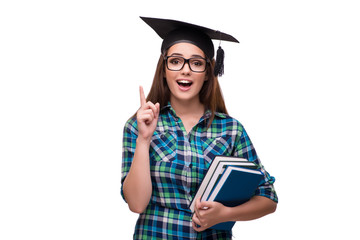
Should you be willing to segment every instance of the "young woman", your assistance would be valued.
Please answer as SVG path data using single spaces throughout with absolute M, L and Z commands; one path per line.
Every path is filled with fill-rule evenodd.
M 219 223 L 229 221 L 244 221 L 259 218 L 275 211 L 277 203 L 277 196 L 273 186 L 275 180 L 265 171 L 243 126 L 236 120 L 228 115 L 214 68 L 216 64 L 214 58 L 214 48 L 211 39 L 220 32 L 185 23 L 171 20 L 143 18 L 163 39 L 162 51 L 149 95 L 145 99 L 144 90 L 140 86 L 140 107 L 135 115 L 127 121 L 124 128 L 123 145 L 122 180 L 121 194 L 132 211 L 140 214 L 135 228 L 134 239 L 231 239 L 232 235 L 231 231 L 215 230 L 210 228 Z M 235 207 L 227 207 L 218 202 L 196 201 L 194 214 L 188 209 L 211 162 L 216 155 L 235 156 L 245 158 L 255 163 L 264 174 L 264 178 L 253 197 L 247 202 Z M 220 39 L 224 40 L 226 34 L 221 33 Z

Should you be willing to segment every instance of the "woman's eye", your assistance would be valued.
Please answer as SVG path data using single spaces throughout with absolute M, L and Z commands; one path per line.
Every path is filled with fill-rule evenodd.
M 201 66 L 204 64 L 200 61 L 194 61 L 192 64 L 192 65 L 197 66 Z
M 170 62 L 171 64 L 176 65 L 180 64 L 183 62 L 179 59 L 171 59 Z

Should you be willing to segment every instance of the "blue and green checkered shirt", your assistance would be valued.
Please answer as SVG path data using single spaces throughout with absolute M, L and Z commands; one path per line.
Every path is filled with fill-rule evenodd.
M 277 196 L 273 186 L 275 179 L 268 174 L 263 167 L 249 138 L 244 128 L 238 121 L 223 113 L 216 113 L 212 124 L 208 127 L 208 121 L 212 113 L 208 110 L 194 128 L 187 134 L 182 122 L 169 103 L 161 109 L 157 127 L 152 137 L 150 148 L 150 164 L 152 184 L 152 195 L 148 206 L 144 212 L 140 214 L 135 228 L 134 239 L 231 239 L 231 232 L 208 229 L 199 233 L 192 228 L 192 214 L 189 208 L 191 202 L 209 166 L 216 155 L 236 156 L 244 158 L 256 163 L 264 173 L 264 179 L 256 191 L 256 195 L 265 196 L 277 202 Z M 126 122 L 124 129 L 123 142 L 122 177 L 122 184 L 130 169 L 135 150 L 138 132 L 136 118 L 132 118 Z M 121 193 L 124 198 L 123 192 L 121 187 Z

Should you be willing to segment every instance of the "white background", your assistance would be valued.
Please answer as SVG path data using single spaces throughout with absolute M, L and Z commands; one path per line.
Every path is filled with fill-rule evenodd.
M 78 0 L 46 1 L 19 1 L 13 0 L 0 3 L 0 225 L 0 239 L 131 239 L 137 216 L 129 211 L 119 194 L 120 184 L 122 131 L 124 123 L 139 107 L 138 85 L 143 85 L 147 93 L 150 87 L 160 52 L 161 39 L 140 20 L 139 16 L 169 18 L 187 21 L 226 32 L 240 39 L 240 44 L 221 42 L 225 52 L 225 74 L 220 81 L 229 112 L 244 124 L 266 169 L 277 178 L 275 186 L 280 200 L 276 213 L 254 221 L 237 223 L 234 228 L 235 239 L 359 239 L 358 225 L 359 207 L 359 123 L 360 9 L 355 1 L 322 1 L 318 0 L 286 1 L 114 1 L 84 1 Z

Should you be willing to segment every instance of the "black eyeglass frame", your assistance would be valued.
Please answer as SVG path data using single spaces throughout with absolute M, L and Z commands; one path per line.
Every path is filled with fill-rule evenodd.
M 189 68 L 192 72 L 201 73 L 206 71 L 207 69 L 208 64 L 210 63 L 209 59 L 204 58 L 200 57 L 189 58 L 187 59 L 183 57 L 179 56 L 165 56 L 164 58 L 165 64 L 168 70 L 173 71 L 181 71 L 184 67 L 186 63 L 188 64 Z M 171 57 L 175 57 L 184 59 L 184 62 L 182 67 L 178 70 L 174 70 L 169 68 L 168 65 L 168 59 Z M 189 61 L 193 59 L 202 59 L 206 61 L 206 65 L 204 70 L 202 71 L 195 71 L 192 69 Z

